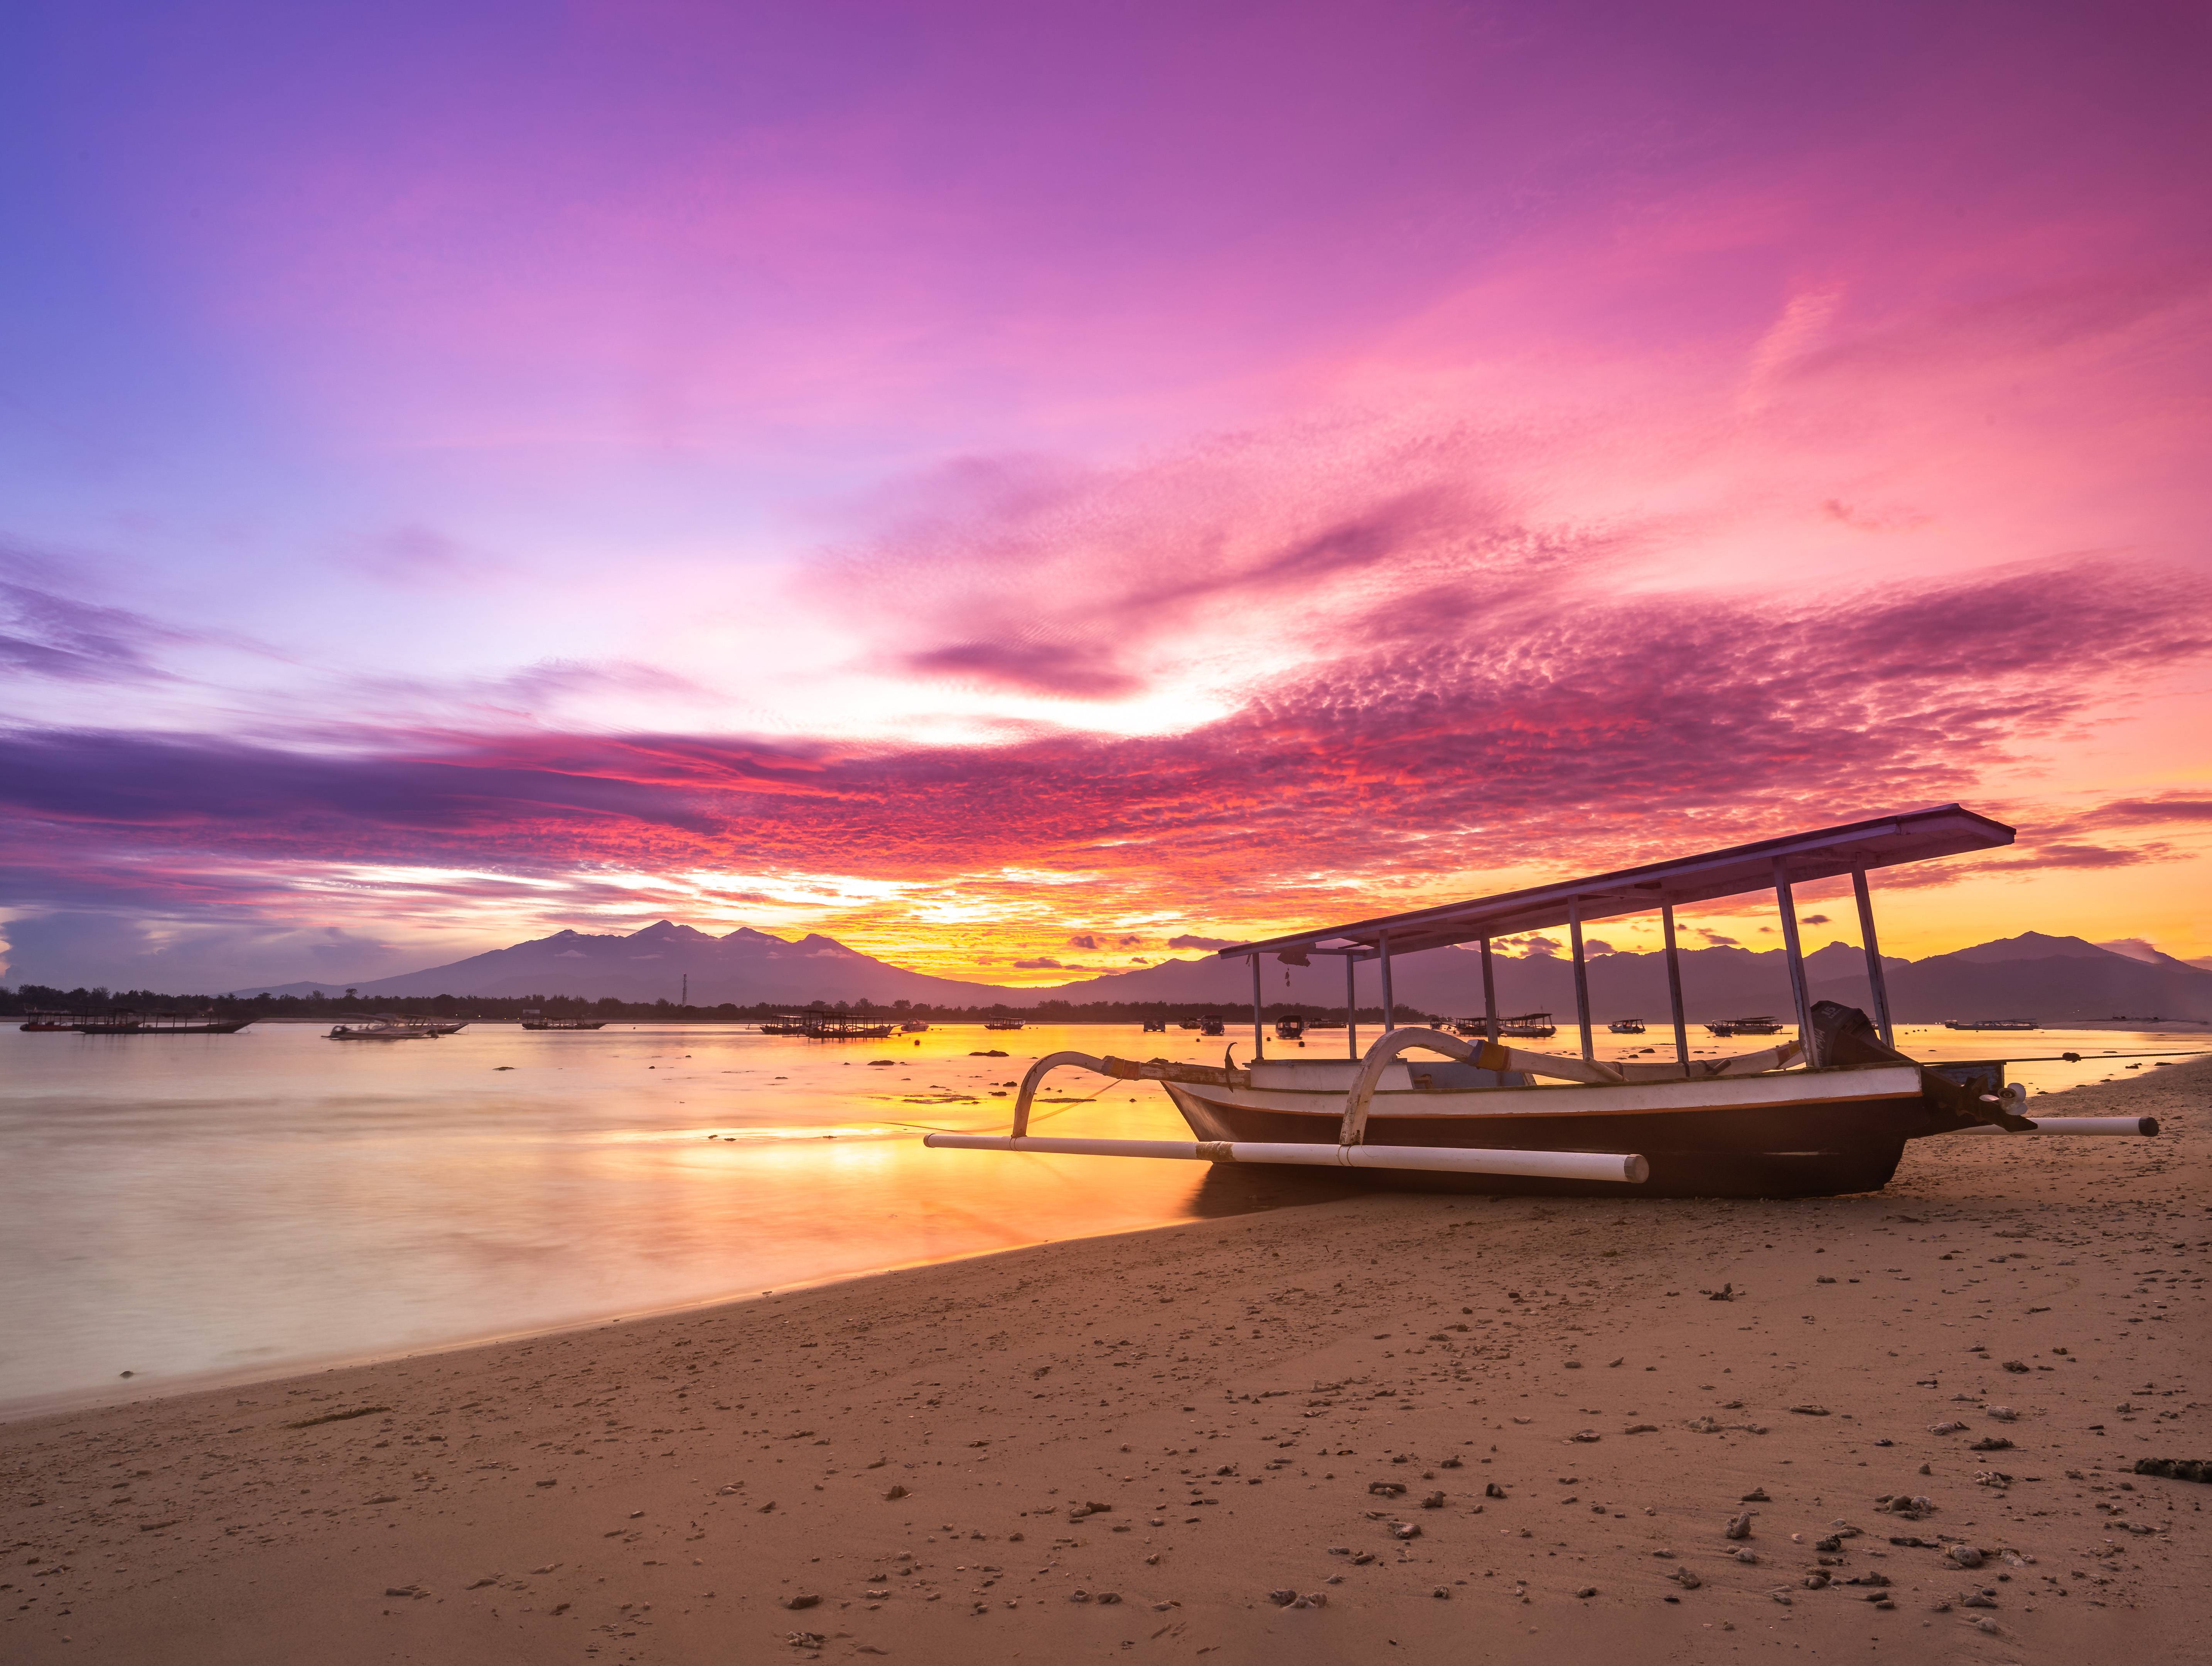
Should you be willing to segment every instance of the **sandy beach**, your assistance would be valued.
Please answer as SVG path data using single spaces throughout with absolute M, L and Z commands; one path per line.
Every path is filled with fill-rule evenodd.
M 2161 1138 L 1923 1141 L 1880 1196 L 1779 1203 L 1506 1200 L 1366 1193 L 1252 1177 L 1292 1207 L 1014 1251 L 591 1330 L 0 1427 L 7 1558 L 0 1652 L 11 1661 L 357 1662 L 1212 1659 L 1227 1662 L 1805 1657 L 2165 1662 L 2201 1658 L 2212 1486 L 2131 1474 L 2138 1457 L 2212 1458 L 2207 1427 L 2208 1059 L 2039 1099 L 2036 1114 L 2158 1115 Z M 945 1153 L 948 1187 L 973 1163 L 1020 1160 Z

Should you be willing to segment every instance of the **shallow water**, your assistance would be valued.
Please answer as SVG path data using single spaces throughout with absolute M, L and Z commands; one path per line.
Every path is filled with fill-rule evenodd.
M 318 1026 L 259 1025 L 233 1037 L 97 1037 L 0 1031 L 0 1408 L 240 1378 L 722 1299 L 898 1265 L 1170 1222 L 1320 1195 L 1334 1177 L 1212 1169 L 1204 1165 L 925 1150 L 921 1130 L 1003 1130 L 1014 1081 L 1034 1057 L 1057 1048 L 1219 1063 L 1224 1040 L 1091 1025 L 994 1033 L 961 1025 L 888 1042 L 822 1044 L 728 1028 L 627 1026 L 566 1034 L 488 1024 L 428 1042 L 331 1043 Z M 1067 1073 L 1047 1088 L 1085 1103 L 1040 1105 L 1036 1130 L 1129 1137 L 1188 1136 L 1160 1090 Z M 1912 1028 L 1899 1041 L 1926 1059 L 2197 1046 L 2192 1038 L 2093 1031 L 1985 1036 Z M 2015 1070 L 2032 1087 L 2051 1088 L 2118 1073 L 2093 1059 Z M 1601 1057 L 1666 1042 L 1604 1036 Z M 1307 1056 L 1341 1048 L 1341 1031 L 1316 1035 Z

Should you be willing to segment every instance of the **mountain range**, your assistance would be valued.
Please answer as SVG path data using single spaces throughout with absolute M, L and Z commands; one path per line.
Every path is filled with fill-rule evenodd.
M 886 963 L 818 934 L 788 941 L 745 926 L 720 936 L 664 920 L 627 936 L 563 931 L 454 962 L 353 985 L 362 997 L 411 996 L 615 997 L 629 1002 L 678 999 L 687 978 L 692 1006 L 830 1002 L 1031 1008 L 1047 1001 L 1206 1003 L 1248 1008 L 1253 995 L 1248 963 L 1211 957 L 1172 960 L 1048 987 L 1015 988 L 929 976 Z M 2046 1022 L 2124 1015 L 2212 1020 L 2212 972 L 2132 944 L 2124 954 L 2081 939 L 2031 932 L 1918 960 L 1884 957 L 1893 1013 L 1901 1022 L 2014 1016 Z M 1680 952 L 1686 1010 L 1692 1020 L 1790 1011 L 1791 1001 L 1783 951 L 1717 946 Z M 1395 998 L 1409 1007 L 1458 1015 L 1481 1011 L 1480 960 L 1474 953 L 1447 949 L 1405 957 L 1393 966 Z M 1588 966 L 1594 1017 L 1661 1020 L 1669 1009 L 1662 956 L 1621 952 L 1592 955 Z M 1500 954 L 1494 964 L 1501 1012 L 1575 1010 L 1571 963 L 1559 954 Z M 1334 961 L 1297 968 L 1262 961 L 1264 1000 L 1340 1007 L 1345 998 L 1342 969 Z M 1863 955 L 1856 946 L 1834 941 L 1806 957 L 1814 997 L 1869 1005 Z M 1371 964 L 1359 972 L 1360 1004 L 1379 1003 L 1379 982 Z M 336 993 L 344 984 L 301 983 L 270 988 L 272 993 Z

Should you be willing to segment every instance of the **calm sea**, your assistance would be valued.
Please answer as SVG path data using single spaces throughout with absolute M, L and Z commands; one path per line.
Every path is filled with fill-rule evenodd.
M 231 1037 L 104 1038 L 0 1030 L 0 1412 L 253 1377 L 693 1304 L 1034 1242 L 1108 1233 L 1331 1195 L 1334 1177 L 1150 1162 L 925 1150 L 921 1130 L 1002 1130 L 1013 1082 L 1033 1057 L 1057 1048 L 1219 1063 L 1224 1041 L 1109 1027 L 1036 1027 L 1010 1034 L 953 1026 L 891 1042 L 819 1044 L 720 1027 L 623 1027 L 568 1034 L 482 1025 L 434 1041 L 332 1043 L 317 1026 L 262 1025 Z M 1042 1105 L 1037 1132 L 1188 1137 L 1156 1086 L 1115 1083 L 1082 1105 Z M 2191 1037 L 2103 1032 L 1976 1037 L 1917 1028 L 1900 1039 L 1926 1058 L 2191 1046 Z M 2032 1087 L 2054 1087 L 2118 1072 L 2093 1059 L 2015 1070 Z M 1102 1080 L 1072 1072 L 1053 1078 L 1048 1094 L 1093 1095 Z M 1309 1053 L 1342 1046 L 1341 1031 L 1316 1036 Z M 1228 1038 L 1249 1058 L 1250 1029 Z M 1606 1057 L 1634 1045 L 1607 1036 Z

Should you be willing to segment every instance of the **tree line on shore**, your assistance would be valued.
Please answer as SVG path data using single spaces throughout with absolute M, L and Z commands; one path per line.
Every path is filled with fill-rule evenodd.
M 758 1022 L 780 1015 L 811 1010 L 847 1012 L 900 1021 L 911 1018 L 946 1024 L 1017 1017 L 1035 1023 L 1137 1023 L 1150 1019 L 1176 1022 L 1218 1015 L 1231 1025 L 1250 1021 L 1250 1007 L 1200 1002 L 1072 1002 L 1052 998 L 1032 1004 L 943 1005 L 901 1000 L 887 1004 L 860 1001 L 706 1005 L 549 995 L 503 997 L 453 996 L 363 997 L 347 992 L 318 995 L 171 994 L 146 990 L 72 989 L 28 984 L 12 989 L 0 986 L 0 1015 L 21 1017 L 38 1011 L 84 1015 L 125 1010 L 144 1013 L 205 1013 L 225 1018 L 340 1020 L 380 1013 L 447 1019 L 517 1021 L 526 1014 L 617 1021 Z M 1274 1002 L 1262 1009 L 1267 1022 L 1294 1015 L 1316 1025 L 1344 1025 L 1346 1009 Z M 1442 1021 L 1440 1016 L 1401 1005 L 1395 1015 L 1401 1023 Z M 1381 1008 L 1360 1007 L 1357 1021 L 1364 1026 L 1380 1025 Z

